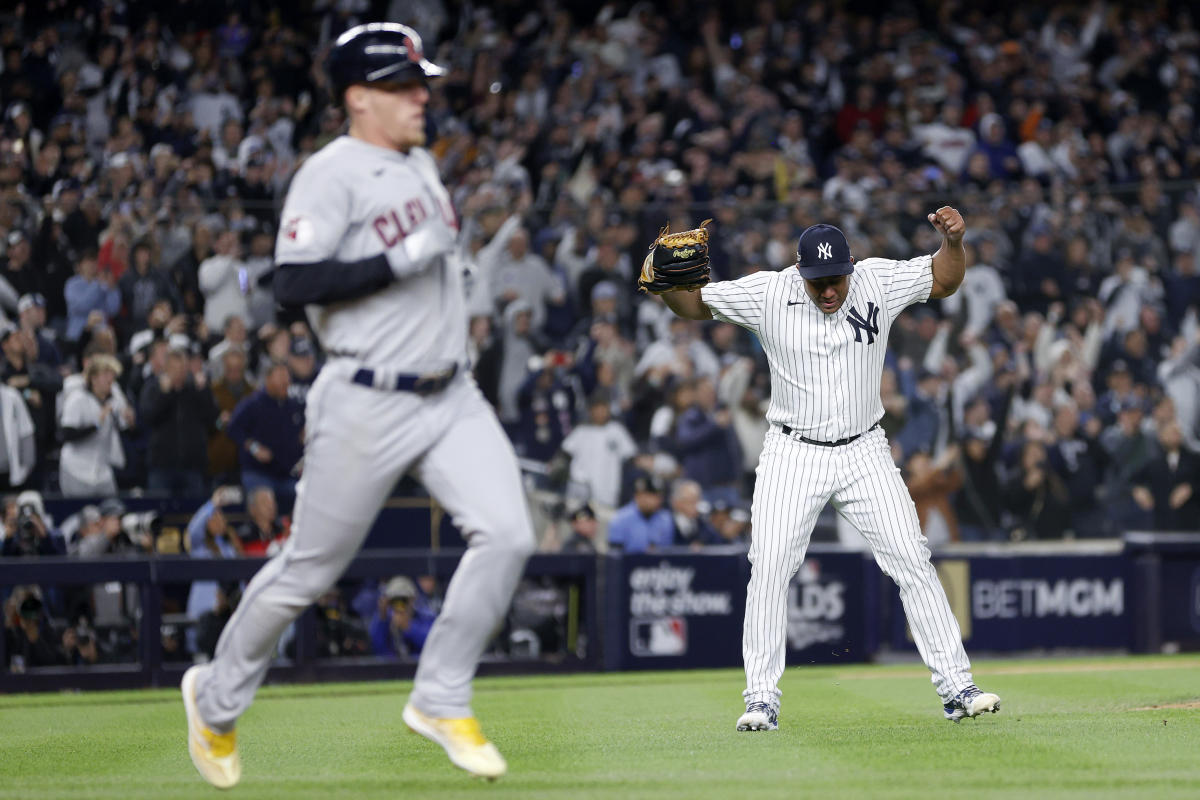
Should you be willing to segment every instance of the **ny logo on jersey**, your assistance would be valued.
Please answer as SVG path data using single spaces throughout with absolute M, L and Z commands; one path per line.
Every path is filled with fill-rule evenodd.
M 879 331 L 878 322 L 879 309 L 873 302 L 869 302 L 866 319 L 852 306 L 848 311 L 848 321 L 854 329 L 856 343 L 862 343 L 862 333 L 866 332 L 868 345 L 873 344 Z
M 832 257 L 832 248 L 829 242 L 819 244 L 818 249 L 818 258 L 822 260 L 831 259 Z

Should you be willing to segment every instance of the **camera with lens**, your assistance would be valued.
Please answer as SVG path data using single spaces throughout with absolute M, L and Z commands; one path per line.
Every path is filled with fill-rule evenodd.
M 151 549 L 162 527 L 162 521 L 158 511 L 129 512 L 120 517 L 122 537 L 137 546 L 147 549 Z
M 34 547 L 38 533 L 38 524 L 39 514 L 36 506 L 31 503 L 24 503 L 19 506 L 16 524 L 16 535 L 19 542 L 26 547 Z

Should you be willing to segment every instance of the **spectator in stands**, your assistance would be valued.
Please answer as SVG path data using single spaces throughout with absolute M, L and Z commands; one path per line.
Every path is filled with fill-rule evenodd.
M 269 276 L 274 267 L 274 250 L 275 238 L 269 227 L 263 227 L 253 232 L 250 241 L 250 252 L 244 263 L 247 273 L 248 306 L 250 315 L 248 319 L 249 326 L 255 329 L 275 320 L 275 302 L 273 289 Z M 272 209 L 268 210 L 272 217 L 276 212 Z
M 1183 531 L 1194 530 L 1200 517 L 1200 501 L 1196 491 L 1200 486 L 1200 457 L 1184 449 L 1182 433 L 1177 422 L 1171 420 L 1158 429 L 1158 449 L 1152 458 L 1131 478 L 1133 500 L 1145 511 L 1151 513 L 1153 529 L 1160 531 Z
M 1015 522 L 1011 535 L 1013 540 L 1062 538 L 1063 533 L 1070 530 L 1070 496 L 1061 479 L 1049 468 L 1044 445 L 1037 441 L 1026 441 L 1021 449 L 1018 469 L 1005 486 L 1006 506 L 1012 510 Z
M 673 546 L 675 535 L 671 512 L 663 507 L 664 488 L 661 479 L 651 475 L 642 475 L 635 479 L 632 501 L 619 509 L 610 521 L 608 533 L 608 543 L 611 548 L 618 548 L 625 553 L 634 554 Z
M 39 455 L 47 452 L 53 439 L 54 398 L 62 388 L 62 380 L 57 370 L 29 360 L 23 338 L 17 328 L 10 323 L 2 323 L 0 327 L 0 350 L 4 354 L 0 364 L 0 381 L 20 393 L 34 427 L 34 438 Z M 35 472 L 33 480 L 38 480 L 40 476 Z
M 332 658 L 365 655 L 371 652 L 371 643 L 365 626 L 357 616 L 352 614 L 340 590 L 335 586 L 317 598 L 314 604 L 316 615 L 316 652 L 323 656 Z M 293 656 L 294 640 L 285 647 L 285 651 Z
M 208 447 L 208 474 L 220 483 L 236 482 L 239 468 L 238 446 L 227 434 L 228 426 L 237 405 L 254 391 L 254 387 L 246 377 L 247 357 L 245 351 L 235 345 L 224 349 L 221 359 L 220 378 L 213 381 L 212 393 L 219 413 L 214 430 L 210 433 Z
M 0 548 L 0 556 L 7 557 L 54 556 L 65 555 L 67 550 L 65 541 L 60 532 L 54 528 L 45 512 L 42 497 L 37 491 L 26 490 L 14 498 L 6 498 L 4 509 L 5 515 L 4 521 L 5 533 L 3 544 Z
M 28 237 L 20 228 L 15 228 L 9 233 L 7 241 L 8 246 L 3 266 L 0 270 L 0 275 L 18 296 L 29 294 L 42 294 L 45 290 L 42 271 L 32 263 L 32 247 Z M 14 303 L 10 310 L 16 307 Z
M 380 595 L 378 611 L 369 628 L 372 652 L 378 656 L 414 657 L 420 654 L 436 616 L 419 601 L 416 585 L 407 576 L 396 576 L 389 580 Z
M 181 302 L 167 274 L 153 262 L 154 254 L 151 243 L 144 239 L 135 244 L 132 253 L 132 263 L 122 276 L 118 284 L 125 312 L 129 321 L 128 326 L 138 325 L 149 316 L 151 308 L 161 301 L 167 301 L 173 309 L 181 308 Z
M 67 313 L 66 340 L 71 343 L 78 343 L 86 328 L 102 323 L 111 324 L 120 311 L 121 297 L 114 280 L 107 276 L 98 276 L 96 256 L 92 253 L 85 253 L 78 262 L 76 275 L 67 280 L 64 290 L 66 299 Z
M 243 485 L 248 493 L 261 486 L 272 488 L 280 506 L 285 512 L 291 509 L 303 451 L 304 407 L 288 395 L 290 376 L 286 364 L 273 364 L 269 370 L 262 387 L 241 401 L 234 411 L 227 429 L 228 435 L 238 445 Z
M 569 513 L 568 519 L 570 526 L 570 533 L 562 543 L 560 552 L 568 554 L 580 554 L 589 555 L 597 553 L 597 535 L 599 526 L 595 512 L 590 504 L 583 503 Z
M 262 485 L 250 491 L 247 500 L 248 520 L 238 528 L 238 536 L 241 541 L 243 554 L 250 556 L 274 556 L 282 546 L 287 537 L 288 532 L 278 514 L 278 510 L 273 490 L 268 486 Z
M 142 391 L 139 404 L 141 423 L 150 430 L 147 489 L 189 497 L 197 497 L 206 494 L 207 444 L 209 431 L 216 423 L 218 410 L 202 373 L 193 376 L 189 373 L 187 352 L 175 347 L 167 352 L 164 371 L 157 381 L 147 381 Z
M 1130 493 L 1131 480 L 1146 464 L 1152 457 L 1154 449 L 1153 439 L 1143 429 L 1143 410 L 1141 401 L 1129 396 L 1119 407 L 1115 422 L 1103 431 L 1100 437 L 1100 443 L 1107 455 L 1109 467 L 1105 482 L 1106 497 L 1109 515 L 1118 530 L 1127 529 L 1147 529 L 1152 522 L 1151 516 L 1134 503 Z
M 240 600 L 240 591 L 236 582 L 220 582 L 215 592 L 213 606 L 198 617 L 195 626 L 195 652 L 202 655 L 208 660 L 212 659 L 222 631 L 232 616 Z
M 516 399 L 519 414 L 513 438 L 517 453 L 523 457 L 539 461 L 548 461 L 561 449 L 563 441 L 573 428 L 577 401 L 577 382 L 572 372 L 573 355 L 565 351 L 551 350 L 530 360 L 528 373 L 523 384 L 518 389 Z
M 1004 440 L 1004 425 L 1007 409 L 1007 400 L 1005 406 L 1005 413 L 998 422 L 985 418 L 990 411 L 984 401 L 980 400 L 974 407 L 979 410 L 982 418 L 974 421 L 968 420 L 961 452 L 962 485 L 954 498 L 954 510 L 962 541 L 1001 541 L 1008 537 L 1001 523 L 1001 513 L 1005 507 L 997 465 Z
M 318 370 L 315 348 L 312 340 L 306 336 L 292 337 L 287 360 L 290 378 L 289 387 L 289 396 L 303 404 L 306 402 L 308 392 L 316 378 Z
M 1053 440 L 1049 447 L 1049 464 L 1063 480 L 1070 495 L 1071 527 L 1078 537 L 1100 536 L 1107 533 L 1107 522 L 1099 492 L 1107 466 L 1105 453 L 1098 440 L 1101 425 L 1097 418 L 1089 416 L 1085 426 L 1080 426 L 1080 414 L 1073 401 L 1061 402 L 1054 413 Z
M 684 474 L 704 487 L 706 498 L 711 502 L 719 497 L 732 504 L 739 502 L 742 455 L 735 433 L 731 427 L 732 417 L 728 408 L 718 406 L 715 388 L 711 379 L 701 378 L 695 382 L 694 403 L 682 412 L 675 421 L 668 448 L 681 463 Z
M 4 439 L 0 445 L 0 488 L 17 489 L 23 487 L 37 464 L 37 447 L 34 423 L 21 391 L 6 384 L 0 384 L 0 438 Z
M 95 632 L 85 624 L 78 627 L 67 627 L 62 634 L 61 644 L 64 663 L 71 666 L 91 666 L 100 662 L 100 655 L 97 645 Z
M 713 503 L 709 519 L 711 525 L 717 531 L 719 538 L 716 544 L 728 547 L 734 547 L 744 550 L 749 548 L 749 529 L 750 515 L 747 509 L 740 506 L 732 506 L 722 500 Z
M 195 222 L 191 227 L 189 248 L 170 268 L 170 276 L 175 287 L 175 294 L 181 299 L 183 311 L 190 314 L 200 313 L 204 308 L 204 296 L 201 292 L 198 278 L 200 265 L 212 255 L 213 236 L 211 223 L 206 217 Z
M 110 497 L 117 493 L 115 470 L 125 466 L 125 454 L 119 431 L 132 427 L 135 421 L 134 411 L 127 403 L 123 394 L 113 388 L 123 369 L 114 357 L 98 354 L 90 357 L 84 373 L 85 386 L 65 395 L 60 423 L 63 443 L 60 458 L 60 489 L 65 497 Z
M 621 423 L 611 418 L 611 399 L 606 391 L 598 390 L 589 400 L 587 421 L 574 428 L 562 442 L 562 451 L 571 459 L 570 479 L 587 487 L 592 502 L 612 509 L 618 506 L 621 483 L 622 464 L 637 453 L 636 444 Z
M 108 538 L 105 526 L 106 519 L 101 516 L 99 508 L 95 505 L 90 504 L 83 507 L 80 511 L 64 520 L 62 528 L 66 542 L 68 555 L 83 558 L 93 558 L 108 551 Z M 111 517 L 106 520 L 115 526 L 114 535 L 119 529 L 120 521 Z
M 532 327 L 532 308 L 526 300 L 520 299 L 510 302 L 504 311 L 504 327 L 496 346 L 488 351 L 483 357 L 488 364 L 487 369 L 497 375 L 498 413 L 502 422 L 510 425 L 517 422 L 520 415 L 517 396 L 529 376 L 529 363 L 533 358 L 542 354 L 547 349 L 544 340 Z
M 21 673 L 27 668 L 62 665 L 66 661 L 56 643 L 56 634 L 44 612 L 44 604 L 40 597 L 30 591 L 14 592 L 6 606 L 5 623 L 5 651 L 8 655 L 8 666 L 11 671 Z
M 18 300 L 19 329 L 26 352 L 26 357 L 31 361 L 57 369 L 63 364 L 63 356 L 58 347 L 56 335 L 53 329 L 46 328 L 46 299 L 40 294 L 25 294 Z
M 905 481 L 917 510 L 922 532 L 933 547 L 960 540 L 960 536 L 955 515 L 951 503 L 951 496 L 962 484 L 962 475 L 958 465 L 960 453 L 957 445 L 952 444 L 934 458 L 924 451 L 918 451 L 910 455 L 905 465 Z
M 214 254 L 203 261 L 198 267 L 198 283 L 204 298 L 204 320 L 210 331 L 222 330 L 228 318 L 234 315 L 249 319 L 249 307 L 247 299 L 249 288 L 246 268 L 240 257 L 241 250 L 237 232 L 233 230 L 225 230 L 217 236 Z
M 250 345 L 246 321 L 235 315 L 227 319 L 222 332 L 224 337 L 208 350 L 208 359 L 207 372 L 214 385 L 221 380 L 223 373 L 223 356 L 230 349 L 236 349 L 242 351 L 243 355 L 249 356 Z
M 212 497 L 197 509 L 188 523 L 186 530 L 188 553 L 194 559 L 229 558 L 242 556 L 243 552 L 240 538 L 226 516 L 226 509 L 242 502 L 242 491 L 236 487 L 223 486 L 214 491 Z M 218 581 L 193 581 L 189 590 L 186 611 L 190 619 L 197 620 L 217 606 Z M 196 636 L 190 633 L 189 642 L 194 647 Z
M 501 311 L 514 300 L 521 298 L 530 304 L 532 330 L 541 332 L 546 324 L 549 308 L 555 306 L 560 307 L 567 301 L 562 279 L 542 257 L 529 251 L 529 232 L 523 228 L 518 228 L 509 239 L 505 250 L 500 253 L 489 277 L 493 301 Z
M 720 536 L 701 512 L 703 497 L 701 484 L 693 480 L 683 479 L 676 482 L 673 487 L 670 500 L 675 537 L 674 542 L 675 546 L 686 546 L 697 549 L 705 545 L 720 543 Z

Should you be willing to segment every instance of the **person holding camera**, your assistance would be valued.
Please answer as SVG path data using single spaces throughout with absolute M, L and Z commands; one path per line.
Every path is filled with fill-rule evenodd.
M 34 590 L 15 591 L 6 606 L 5 635 L 5 650 L 9 659 L 9 668 L 13 673 L 23 672 L 28 667 L 54 666 L 63 664 L 65 660 L 55 642 L 54 631 L 44 613 L 44 603 Z
M 208 434 L 218 418 L 219 413 L 203 372 L 194 375 L 189 372 L 188 355 L 185 349 L 174 347 L 167 351 L 164 372 L 155 380 L 147 381 L 141 392 L 140 405 L 142 420 L 149 429 L 148 488 L 153 491 L 163 491 L 187 497 L 198 497 L 207 493 Z
M 415 656 L 421 652 L 436 615 L 420 601 L 415 583 L 407 576 L 397 576 L 389 580 L 380 596 L 378 613 L 371 623 L 369 631 L 372 650 L 375 655 L 404 657 Z
M 135 414 L 122 394 L 113 390 L 114 383 L 123 370 L 120 364 L 112 355 L 92 354 L 84 371 L 85 390 L 70 392 L 64 401 L 61 423 L 62 445 L 60 459 L 60 485 L 62 494 L 67 497 L 111 497 L 117 493 L 115 470 L 125 466 L 125 457 L 120 431 L 133 427 Z
M 273 490 L 268 486 L 259 486 L 250 491 L 247 501 L 247 512 L 249 520 L 237 529 L 244 555 L 266 557 L 273 556 L 280 548 L 287 537 L 287 531 L 278 514 L 278 509 Z
M 187 525 L 188 552 L 192 559 L 231 558 L 244 556 L 240 538 L 226 516 L 226 508 L 242 503 L 242 493 L 240 488 L 235 486 L 218 487 L 209 500 L 196 511 Z M 195 621 L 215 606 L 218 586 L 217 581 L 194 581 L 190 587 L 187 605 L 187 615 Z
M 7 557 L 50 556 L 65 555 L 66 547 L 62 535 L 45 521 L 41 496 L 36 492 L 26 491 L 14 498 L 6 498 L 4 509 L 4 540 L 0 550 L 0 556 Z
M 90 666 L 99 662 L 99 654 L 93 630 L 81 624 L 78 628 L 69 627 L 64 630 L 62 636 L 62 649 L 66 662 L 73 666 Z

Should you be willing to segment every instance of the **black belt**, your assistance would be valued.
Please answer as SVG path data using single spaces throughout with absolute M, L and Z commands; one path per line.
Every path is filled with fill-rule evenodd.
M 398 374 L 392 383 L 379 388 L 390 390 L 410 392 L 424 396 L 440 392 L 446 388 L 457 373 L 458 365 L 456 364 L 441 372 L 423 375 L 407 374 Z M 354 383 L 369 387 L 376 388 L 375 371 L 368 368 L 360 368 L 355 373 L 352 379 Z
M 784 434 L 788 436 L 792 436 L 802 442 L 809 444 L 828 447 L 833 447 L 848 444 L 856 440 L 866 433 L 879 427 L 878 422 L 863 432 L 852 436 L 829 442 L 811 439 L 795 433 L 793 429 L 786 425 L 779 426 Z

